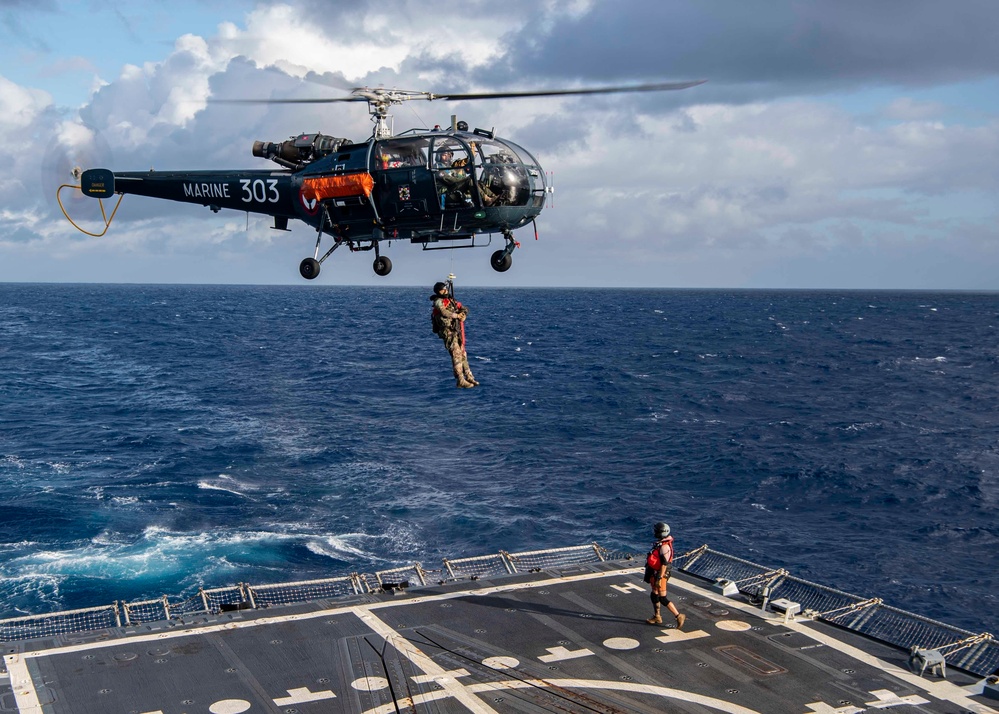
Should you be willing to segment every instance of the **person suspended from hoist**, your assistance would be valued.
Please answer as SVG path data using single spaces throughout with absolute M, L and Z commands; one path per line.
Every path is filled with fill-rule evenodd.
M 430 297 L 433 303 L 431 316 L 433 332 L 441 338 L 451 356 L 454 374 L 457 388 L 471 388 L 479 385 L 469 367 L 465 346 L 465 336 L 464 325 L 468 312 L 467 308 L 453 298 L 453 274 L 446 282 L 437 282 Z

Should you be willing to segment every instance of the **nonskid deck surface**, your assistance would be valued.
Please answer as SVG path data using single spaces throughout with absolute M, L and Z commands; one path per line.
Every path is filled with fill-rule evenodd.
M 663 627 L 644 623 L 651 612 L 648 590 L 634 564 L 618 561 L 566 569 L 284 607 L 261 611 L 225 613 L 182 623 L 160 623 L 8 645 L 5 658 L 11 682 L 1 689 L 0 711 L 110 714 L 282 712 L 288 714 L 332 712 L 705 712 L 819 714 L 871 711 L 908 712 L 993 712 L 999 702 L 972 695 L 982 689 L 980 679 L 948 668 L 946 679 L 909 672 L 906 652 L 818 622 L 790 621 L 715 592 L 689 576 L 677 575 L 670 582 L 670 597 L 688 617 L 681 633 L 666 612 Z

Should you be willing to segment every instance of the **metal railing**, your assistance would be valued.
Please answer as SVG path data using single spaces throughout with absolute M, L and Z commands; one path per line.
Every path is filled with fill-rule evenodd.
M 437 583 L 599 562 L 606 560 L 606 551 L 595 543 L 575 547 L 481 556 L 443 561 L 442 569 L 435 571 L 426 570 L 418 563 L 371 573 L 353 573 L 347 576 L 295 582 L 254 585 L 243 583 L 231 586 L 199 590 L 195 595 L 181 599 L 172 599 L 165 595 L 159 598 L 132 602 L 118 601 L 105 606 L 0 620 L 0 641 L 19 641 L 165 621 L 238 609 L 253 609 L 323 600 Z

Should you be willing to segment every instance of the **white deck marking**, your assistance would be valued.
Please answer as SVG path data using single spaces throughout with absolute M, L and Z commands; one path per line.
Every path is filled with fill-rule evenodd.
M 816 702 L 805 705 L 815 714 L 859 714 L 865 710 L 849 705 L 839 708 L 835 708 L 823 702 Z
M 865 702 L 866 706 L 881 709 L 904 705 L 912 705 L 916 706 L 930 703 L 929 701 L 917 695 L 912 695 L 900 697 L 895 693 L 888 690 L 874 690 L 869 693 L 877 697 L 876 701 L 870 702 Z
M 611 588 L 618 591 L 626 594 L 630 592 L 634 592 L 643 593 L 647 591 L 642 587 L 632 582 L 629 582 L 624 584 L 614 584 L 610 585 Z
M 703 630 L 683 631 L 674 629 L 662 629 L 663 635 L 654 639 L 665 644 L 674 644 L 682 642 L 711 636 Z
M 649 685 L 631 682 L 576 679 L 551 679 L 532 682 L 516 682 L 514 688 L 522 688 L 526 685 L 541 686 L 550 686 L 559 688 L 622 691 L 646 694 L 693 703 L 729 714 L 760 714 L 755 710 L 709 696 L 656 685 Z M 483 683 L 470 688 L 474 690 L 482 689 L 486 690 L 491 689 L 492 683 Z
M 584 648 L 579 650 L 571 651 L 563 646 L 559 646 L 545 649 L 551 654 L 539 656 L 538 659 L 543 662 L 549 663 L 579 658 L 593 655 L 592 651 Z
M 350 686 L 357 691 L 364 691 L 371 692 L 383 690 L 389 688 L 389 682 L 386 678 L 380 677 L 371 677 L 370 676 L 356 679 L 350 683 Z
M 470 676 L 468 671 L 463 668 L 454 670 L 446 671 L 441 674 L 431 675 L 417 675 L 411 677 L 412 681 L 419 684 L 425 684 L 433 682 L 438 682 L 443 678 L 448 678 L 454 680 L 464 677 Z
M 330 690 L 325 690 L 313 693 L 306 687 L 286 690 L 289 696 L 273 699 L 275 706 L 284 706 L 333 699 L 337 696 Z
M 637 640 L 632 638 L 618 637 L 608 638 L 602 643 L 605 648 L 616 650 L 629 650 L 634 649 L 640 646 L 640 642 Z
M 495 694 L 514 689 L 557 688 L 591 690 L 606 690 L 639 693 L 692 703 L 727 714 L 761 714 L 755 710 L 708 696 L 660 686 L 616 681 L 572 679 L 553 679 L 549 680 L 510 680 L 472 684 L 467 687 L 467 691 L 478 694 Z M 442 690 L 414 696 L 412 700 L 415 706 L 443 699 L 450 695 Z M 394 714 L 398 711 L 395 704 L 388 703 L 363 712 L 363 714 Z
M 407 639 L 396 632 L 386 623 L 364 607 L 359 607 L 353 609 L 367 626 L 382 637 L 395 648 L 400 655 L 405 657 L 425 674 L 433 676 L 432 680 L 443 688 L 435 692 L 445 696 L 451 696 L 475 714 L 497 714 L 495 710 L 473 695 L 442 667 Z M 389 711 L 396 711 L 396 704 L 392 703 Z M 418 701 L 422 695 L 411 697 L 414 702 Z
M 14 694 L 16 707 L 20 714 L 42 714 L 42 707 L 28 670 L 24 655 L 18 654 L 4 655 L 5 665 L 10 678 L 10 684 Z
M 747 631 L 752 629 L 752 625 L 744 621 L 732 620 L 721 620 L 716 623 L 717 628 L 724 631 L 734 632 Z
M 494 669 L 507 669 L 514 668 L 520 665 L 520 661 L 516 658 L 504 656 L 487 657 L 481 662 L 485 666 Z
M 221 700 L 212 704 L 209 708 L 210 714 L 241 714 L 247 711 L 251 708 L 250 702 L 240 699 L 229 699 L 225 700 Z

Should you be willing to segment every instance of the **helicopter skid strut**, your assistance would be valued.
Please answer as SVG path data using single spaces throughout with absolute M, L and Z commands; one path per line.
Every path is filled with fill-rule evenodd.
M 380 276 L 386 276 L 392 271 L 392 264 L 389 258 L 380 254 L 379 240 L 372 240 L 370 246 L 361 246 L 352 241 L 346 239 L 339 235 L 334 235 L 334 245 L 319 258 L 325 220 L 318 227 L 316 244 L 313 257 L 304 259 L 300 265 L 300 274 L 305 278 L 311 280 L 318 276 L 322 265 L 341 245 L 347 244 L 352 251 L 365 250 L 375 250 L 375 259 L 373 263 L 373 271 Z

